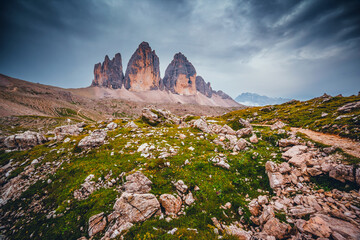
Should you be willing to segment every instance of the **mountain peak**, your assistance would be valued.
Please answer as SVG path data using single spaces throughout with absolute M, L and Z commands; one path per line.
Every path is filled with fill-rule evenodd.
M 146 42 L 142 42 L 134 53 L 129 61 L 126 71 L 124 80 L 125 88 L 134 91 L 142 91 L 153 90 L 158 89 L 160 82 L 160 74 L 159 59 L 155 52 L 151 49 L 150 45 Z
M 94 69 L 94 79 L 91 85 L 91 86 L 95 86 L 111 88 L 115 89 L 123 87 L 122 86 L 124 77 L 122 65 L 121 54 L 119 53 L 118 52 L 112 60 L 106 55 L 102 64 L 101 63 L 95 64 Z
M 194 95 L 196 92 L 196 71 L 194 67 L 180 51 L 179 53 L 175 54 L 173 60 L 168 66 L 165 72 L 165 75 L 163 79 L 163 83 L 166 89 L 174 93 L 185 95 Z

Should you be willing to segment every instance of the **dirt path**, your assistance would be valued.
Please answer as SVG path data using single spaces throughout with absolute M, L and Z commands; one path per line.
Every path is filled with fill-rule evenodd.
M 293 132 L 300 132 L 306 135 L 313 140 L 324 144 L 333 146 L 341 148 L 341 149 L 347 153 L 356 157 L 360 158 L 360 143 L 358 142 L 353 141 L 349 139 L 340 137 L 336 135 L 322 133 L 306 129 L 298 128 L 291 128 L 292 133 Z

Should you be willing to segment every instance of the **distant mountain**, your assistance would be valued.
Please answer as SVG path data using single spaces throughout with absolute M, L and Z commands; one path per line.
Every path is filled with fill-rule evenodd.
M 236 101 L 244 105 L 251 106 L 261 106 L 270 105 L 281 104 L 290 101 L 291 99 L 276 97 L 276 98 L 265 96 L 260 95 L 255 93 L 251 93 L 247 92 L 248 93 L 243 93 L 236 97 L 235 100 Z

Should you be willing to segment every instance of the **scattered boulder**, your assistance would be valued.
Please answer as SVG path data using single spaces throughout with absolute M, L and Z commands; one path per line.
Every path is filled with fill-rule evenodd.
M 192 123 L 192 126 L 195 128 L 197 128 L 204 132 L 209 133 L 211 132 L 207 123 L 204 119 L 201 118 L 196 120 Z
M 299 141 L 296 139 L 280 139 L 278 143 L 279 147 L 287 147 L 297 145 L 299 144 Z
M 304 224 L 303 229 L 303 230 L 316 236 L 322 238 L 326 238 L 330 237 L 331 233 L 331 230 L 328 224 L 321 218 L 317 216 L 314 216 L 308 221 Z
M 111 131 L 112 130 L 116 129 L 118 126 L 118 124 L 114 122 L 109 123 L 106 127 L 107 129 Z
M 269 235 L 273 236 L 277 239 L 282 239 L 286 238 L 289 233 L 291 229 L 290 225 L 286 224 L 287 223 L 282 223 L 276 218 L 271 218 L 271 219 L 267 221 L 263 228 L 263 231 Z
M 209 161 L 213 162 L 215 166 L 218 166 L 226 169 L 230 169 L 230 165 L 227 163 L 227 159 L 226 156 L 222 156 L 218 155 L 219 156 L 216 156 L 210 159 Z
M 360 101 L 356 102 L 354 102 L 348 103 L 337 109 L 338 112 L 349 112 L 360 108 Z
M 130 193 L 124 192 L 120 198 L 115 202 L 114 206 L 114 210 L 126 216 L 131 223 L 139 222 L 144 221 L 149 218 L 153 215 L 160 210 L 160 203 L 153 194 L 144 194 Z
M 131 128 L 135 129 L 139 127 L 132 121 L 129 122 L 123 127 L 127 128 Z
M 78 136 L 83 130 L 83 128 L 79 126 L 82 126 L 82 124 L 77 124 L 75 125 L 67 125 L 56 127 L 54 130 L 54 132 L 56 140 L 60 141 L 64 139 L 65 137 L 69 135 L 72 136 Z
M 192 193 L 190 190 L 188 194 L 184 196 L 184 200 L 185 204 L 189 205 L 189 206 L 195 202 L 195 198 L 194 198 Z
M 251 143 L 258 143 L 258 139 L 256 135 L 255 134 L 251 136 L 249 140 L 250 140 Z
M 97 147 L 105 143 L 105 139 L 107 135 L 107 133 L 106 131 L 102 129 L 97 129 L 99 130 L 94 130 L 90 135 L 85 137 L 79 142 L 78 146 L 82 148 L 90 148 Z
M 167 215 L 176 215 L 181 209 L 182 201 L 180 197 L 176 197 L 170 194 L 162 194 L 159 199 L 159 201 L 162 207 L 164 208 L 166 216 Z
M 148 108 L 144 108 L 142 111 L 142 118 L 149 122 L 151 124 L 156 124 L 160 122 L 161 122 L 161 118 L 159 118 L 159 117 L 156 113 L 155 114 L 153 110 Z
M 88 233 L 90 237 L 94 235 L 99 232 L 103 231 L 105 229 L 106 225 L 106 217 L 104 216 L 104 212 L 101 212 L 101 213 L 94 215 L 93 216 L 89 218 L 89 226 Z
M 287 160 L 288 160 L 297 155 L 299 155 L 307 151 L 308 147 L 306 146 L 301 145 L 297 145 L 292 147 L 284 153 L 282 155 L 283 158 Z
M 123 186 L 123 187 L 125 190 L 125 192 L 132 193 L 147 193 L 151 191 L 151 187 L 152 183 L 144 174 L 138 171 L 130 175 L 126 176 L 126 181 Z
M 272 130 L 275 130 L 280 129 L 286 126 L 286 124 L 285 124 L 281 121 L 277 121 L 277 122 L 270 126 L 271 131 Z
M 26 132 L 19 134 L 12 135 L 5 138 L 4 143 L 5 146 L 10 149 L 17 149 L 22 150 L 31 148 L 37 145 L 44 144 L 47 140 L 42 134 L 35 132 L 30 131 L 26 131 Z
M 174 185 L 179 192 L 183 194 L 187 192 L 188 188 L 187 184 L 186 186 L 185 183 L 182 181 L 184 180 L 178 180 Z
M 344 183 L 345 183 L 346 180 L 351 182 L 355 182 L 354 169 L 355 168 L 351 165 L 349 165 L 339 164 L 332 168 L 329 173 L 329 177 L 333 178 Z
M 235 135 L 236 133 L 232 128 L 225 124 L 220 130 L 219 132 L 224 134 Z

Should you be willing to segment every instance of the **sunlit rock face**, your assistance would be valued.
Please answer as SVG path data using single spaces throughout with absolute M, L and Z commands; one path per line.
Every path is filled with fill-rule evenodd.
M 159 59 L 155 52 L 151 48 L 147 42 L 142 42 L 132 56 L 128 64 L 125 75 L 124 81 L 124 85 L 126 89 L 133 91 L 140 91 L 155 90 L 159 88 L 160 80 Z
M 197 91 L 201 93 L 210 98 L 211 98 L 213 93 L 210 82 L 206 83 L 204 79 L 200 76 L 197 76 L 196 79 L 196 87 Z
M 103 64 L 99 63 L 95 64 L 94 69 L 94 79 L 91 86 L 97 86 L 111 88 L 115 89 L 120 88 L 123 86 L 124 74 L 123 75 L 122 61 L 120 53 L 117 53 L 111 61 L 107 55 L 106 55 Z
M 196 95 L 196 71 L 194 67 L 187 59 L 182 53 L 176 53 L 174 58 L 165 71 L 165 75 L 162 82 L 164 88 L 172 92 L 172 93 L 176 93 L 182 95 Z

